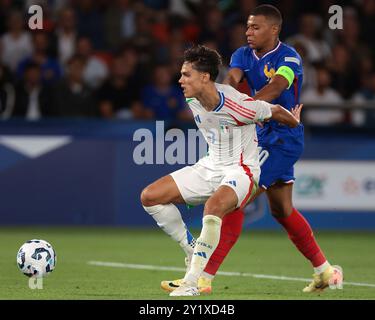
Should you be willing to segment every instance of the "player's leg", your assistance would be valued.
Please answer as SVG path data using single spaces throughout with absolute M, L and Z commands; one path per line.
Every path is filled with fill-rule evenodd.
M 287 232 L 289 237 L 297 248 L 311 263 L 314 269 L 314 280 L 309 286 L 304 289 L 304 292 L 320 291 L 330 285 L 329 281 L 336 282 L 337 287 L 342 287 L 342 271 L 340 267 L 332 267 L 325 257 L 314 236 L 312 228 L 307 221 L 298 210 L 293 207 L 292 198 L 293 183 L 276 183 L 267 189 L 267 195 L 269 202 L 271 212 L 273 216 L 284 228 Z
M 243 210 L 239 208 L 225 215 L 222 220 L 219 244 L 211 256 L 201 276 L 198 281 L 198 288 L 200 293 L 209 294 L 212 292 L 212 282 L 219 268 L 230 251 L 237 241 L 241 233 L 244 218 L 244 214 Z M 183 280 L 182 278 L 174 280 L 165 280 L 161 282 L 161 288 L 169 293 L 179 287 Z
M 173 204 L 184 203 L 184 200 L 173 178 L 169 174 L 159 179 L 145 188 L 141 194 L 141 201 L 144 208 L 153 218 L 157 222 L 158 226 L 164 230 L 173 240 L 177 241 L 187 256 L 192 255 L 194 244 L 192 241 L 193 238 L 187 229 L 182 219 L 181 214 L 177 207 Z
M 174 296 L 186 296 L 199 295 L 198 280 L 212 254 L 218 245 L 220 237 L 221 223 L 222 219 L 226 213 L 232 211 L 236 208 L 238 201 L 237 195 L 232 188 L 225 186 L 220 186 L 218 189 L 207 201 L 204 208 L 204 214 L 202 224 L 202 229 L 199 237 L 196 242 L 190 268 L 187 272 L 180 286 L 169 295 Z
M 209 260 L 205 269 L 202 275 L 204 279 L 214 280 L 213 279 L 224 260 L 237 241 L 242 231 L 243 222 L 244 218 L 244 212 L 240 207 L 232 212 L 228 213 L 222 220 L 221 235 L 219 243 L 216 249 Z M 262 188 L 258 188 L 252 200 L 256 199 L 261 193 L 266 190 Z M 209 280 L 204 282 L 209 283 Z M 206 291 L 210 291 L 208 288 Z
M 174 203 L 184 203 L 194 205 L 203 204 L 214 192 L 212 185 L 207 182 L 212 179 L 211 175 L 212 171 L 206 169 L 201 160 L 193 166 L 187 166 L 170 174 L 147 187 L 142 193 L 141 198 L 143 204 L 146 210 L 157 222 L 160 227 L 176 241 L 180 244 L 186 255 L 185 262 L 188 268 L 193 253 L 195 242 L 194 238 L 187 229 L 179 211 L 170 201 Z
M 210 257 L 219 243 L 221 227 L 221 221 L 224 216 L 239 207 L 241 208 L 254 197 L 257 189 L 257 174 L 255 178 L 251 174 L 237 168 L 233 170 L 229 170 L 222 180 L 218 189 L 207 201 L 205 205 L 202 232 L 196 243 L 190 269 L 186 274 L 183 282 L 180 287 L 171 293 L 172 296 L 191 295 L 191 288 L 195 286 L 194 292 L 198 295 L 198 281 Z
M 222 222 L 219 244 L 209 260 L 204 271 L 199 279 L 198 283 L 199 293 L 211 294 L 212 290 L 212 282 L 219 268 L 241 234 L 244 216 L 243 210 L 242 208 L 238 208 L 223 217 Z M 183 280 L 184 279 L 177 279 L 175 280 L 165 280 L 161 282 L 161 288 L 169 293 L 179 287 Z M 252 201 L 260 194 L 266 190 L 262 188 L 256 188 L 254 187 L 250 195 L 248 202 Z M 249 179 L 249 177 L 245 175 L 240 178 L 245 180 L 243 182 L 246 186 Z M 231 181 L 232 179 L 236 179 L 235 175 L 226 179 L 226 180 Z M 248 190 L 242 191 L 246 194 Z
M 265 146 L 263 149 L 268 155 L 262 166 L 262 172 L 259 185 L 266 189 L 267 196 L 269 201 L 271 212 L 277 221 L 282 225 L 297 248 L 312 264 L 316 273 L 324 275 L 324 270 L 332 270 L 327 262 L 323 253 L 317 243 L 309 224 L 299 212 L 293 207 L 292 198 L 292 193 L 293 183 L 295 179 L 293 166 L 298 160 L 303 151 L 303 143 L 299 143 L 294 140 L 292 144 L 285 142 L 269 146 Z
M 143 190 L 141 194 L 141 199 L 142 205 L 148 207 L 156 205 L 172 203 L 184 203 L 184 200 L 175 182 L 171 176 L 167 175 L 157 180 L 149 185 L 145 188 Z
M 309 225 L 303 217 L 293 208 L 292 199 L 292 192 L 294 177 L 294 171 L 293 166 L 298 159 L 303 149 L 303 144 L 291 146 L 287 144 L 281 144 L 264 148 L 263 150 L 268 153 L 268 157 L 262 166 L 262 172 L 260 180 L 260 184 L 266 191 L 272 216 L 286 229 L 291 240 L 302 254 L 312 262 L 314 267 L 322 265 L 325 261 L 325 257 L 313 237 L 311 229 Z
M 218 190 L 210 197 L 206 203 L 204 208 L 203 227 L 199 238 L 197 239 L 192 260 L 191 267 L 185 279 L 196 282 L 203 271 L 205 266 L 219 243 L 222 218 L 228 213 L 232 211 L 236 208 L 238 201 L 237 195 L 232 188 L 225 186 L 220 186 Z
M 244 213 L 242 209 L 236 209 L 223 217 L 222 222 L 220 240 L 218 245 L 216 249 L 213 253 L 206 266 L 202 275 L 203 278 L 211 280 L 211 281 L 207 281 L 206 287 L 212 288 L 210 283 L 213 279 L 224 260 L 230 251 L 237 241 L 241 233 L 243 224 L 244 217 Z M 206 291 L 210 291 L 210 289 L 206 289 Z
M 285 229 L 288 233 L 289 237 L 301 253 L 312 263 L 313 267 L 320 267 L 324 268 L 327 261 L 322 251 L 318 245 L 313 235 L 312 229 L 304 217 L 293 207 L 292 200 L 293 183 L 277 183 L 267 189 L 266 193 L 269 201 L 270 210 L 273 216 Z

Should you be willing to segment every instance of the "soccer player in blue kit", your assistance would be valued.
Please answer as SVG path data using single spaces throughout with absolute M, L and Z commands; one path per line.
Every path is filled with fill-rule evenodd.
M 257 127 L 259 145 L 267 157 L 262 165 L 258 191 L 255 197 L 262 193 L 266 192 L 271 212 L 274 218 L 283 226 L 291 240 L 297 248 L 311 263 L 314 269 L 313 279 L 311 283 L 304 288 L 302 292 L 319 292 L 328 287 L 333 288 L 342 288 L 343 272 L 341 266 L 331 266 L 316 241 L 310 225 L 292 203 L 292 191 L 294 179 L 294 165 L 302 155 L 304 144 L 304 131 L 302 123 L 295 128 L 290 128 L 272 120 Z M 237 87 L 240 82 L 245 78 L 249 86 L 253 98 L 257 100 L 264 100 L 275 104 L 279 104 L 289 110 L 298 104 L 303 78 L 303 70 L 301 58 L 295 49 L 281 42 L 279 38 L 282 22 L 282 18 L 278 9 L 270 5 L 259 5 L 248 17 L 246 34 L 248 45 L 238 49 L 233 53 L 230 64 L 230 69 L 224 83 Z M 201 276 L 198 286 L 201 293 L 210 293 L 213 278 L 224 259 L 237 240 L 241 232 L 244 214 L 241 208 L 224 217 L 222 224 L 220 241 Z M 167 291 L 172 291 L 179 286 L 181 279 L 171 281 L 163 281 L 160 286 Z

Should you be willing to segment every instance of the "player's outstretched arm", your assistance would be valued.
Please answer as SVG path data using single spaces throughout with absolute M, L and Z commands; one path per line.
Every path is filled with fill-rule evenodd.
M 233 68 L 229 70 L 223 82 L 223 84 L 227 84 L 235 88 L 237 88 L 243 77 L 243 72 L 241 69 L 237 68 Z
M 269 84 L 265 85 L 262 89 L 257 92 L 253 98 L 256 100 L 263 100 L 269 102 L 279 97 L 282 92 L 286 89 L 287 89 L 289 85 L 288 80 L 284 77 L 280 75 L 276 74 L 271 80 Z
M 302 105 L 298 105 L 294 108 L 293 109 L 293 113 L 284 108 L 280 105 L 272 105 L 271 108 L 272 115 L 271 118 L 276 121 L 283 124 L 288 125 L 288 126 L 293 128 L 299 125 L 300 121 L 299 116 L 303 105 L 301 104 Z

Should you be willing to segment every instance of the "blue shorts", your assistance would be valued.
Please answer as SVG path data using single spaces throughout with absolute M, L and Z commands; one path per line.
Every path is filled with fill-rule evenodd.
M 294 165 L 300 157 L 303 151 L 303 142 L 299 141 L 292 144 L 279 144 L 260 146 L 262 148 L 263 156 L 267 157 L 264 162 L 261 166 L 261 172 L 260 176 L 259 185 L 260 186 L 266 189 L 276 182 L 293 183 L 295 179 L 294 174 Z

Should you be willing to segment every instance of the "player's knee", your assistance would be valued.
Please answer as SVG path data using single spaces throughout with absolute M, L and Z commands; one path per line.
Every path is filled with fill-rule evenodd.
M 285 218 L 289 216 L 292 212 L 293 208 L 291 205 L 283 203 L 284 204 L 272 205 L 270 207 L 271 213 L 273 217 L 278 218 Z
M 141 202 L 143 206 L 147 207 L 159 204 L 158 201 L 157 193 L 155 191 L 153 187 L 147 186 L 148 187 L 144 188 L 141 194 Z
M 214 215 L 214 216 L 223 217 L 225 213 L 225 204 L 222 200 L 218 199 L 214 200 L 209 200 L 206 202 L 204 210 L 205 214 Z

